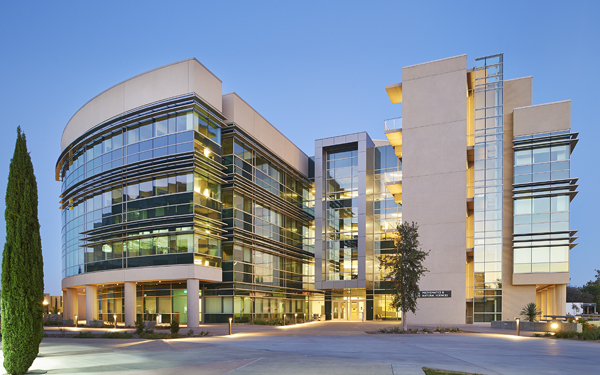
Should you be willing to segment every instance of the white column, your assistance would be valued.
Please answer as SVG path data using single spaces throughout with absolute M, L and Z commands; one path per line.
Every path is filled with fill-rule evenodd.
M 199 327 L 199 305 L 200 301 L 199 296 L 199 279 L 188 279 L 187 282 L 187 327 L 193 328 L 195 327 Z
M 63 300 L 63 319 L 70 319 L 75 320 L 75 315 L 78 314 L 78 292 L 76 288 L 66 288 L 66 296 Z M 63 294 L 64 296 L 64 291 Z
M 125 326 L 134 326 L 136 318 L 136 282 L 124 282 L 124 302 Z
M 86 285 L 86 324 L 91 325 L 93 320 L 98 320 L 98 287 L 95 285 Z

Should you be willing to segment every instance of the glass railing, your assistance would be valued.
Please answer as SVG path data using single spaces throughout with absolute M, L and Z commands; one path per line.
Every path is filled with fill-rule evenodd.
M 398 118 L 393 118 L 384 120 L 385 132 L 393 132 L 398 131 L 402 129 L 402 117 L 396 117 Z

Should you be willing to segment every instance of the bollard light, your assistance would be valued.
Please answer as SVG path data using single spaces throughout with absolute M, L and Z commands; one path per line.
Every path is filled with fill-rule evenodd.
M 516 318 L 516 336 L 519 336 L 520 334 L 520 318 Z
M 78 326 L 78 316 L 79 315 L 75 314 L 75 324 L 77 328 Z
M 232 319 L 230 316 L 229 321 L 229 335 L 233 334 L 232 333 Z
M 116 329 L 117 327 L 117 315 L 115 315 L 117 314 L 113 315 L 114 321 L 114 325 Z
M 295 320 L 294 318 L 294 324 L 297 324 L 297 313 L 296 312 L 294 316 Z
M 287 325 L 286 324 L 285 320 L 286 318 L 286 314 L 283 314 L 283 326 Z

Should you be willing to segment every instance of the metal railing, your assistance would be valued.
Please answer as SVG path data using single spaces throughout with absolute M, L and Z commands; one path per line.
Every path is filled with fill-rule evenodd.
M 402 129 L 402 117 L 396 117 L 398 118 L 393 118 L 384 120 L 385 132 L 393 132 L 398 131 Z

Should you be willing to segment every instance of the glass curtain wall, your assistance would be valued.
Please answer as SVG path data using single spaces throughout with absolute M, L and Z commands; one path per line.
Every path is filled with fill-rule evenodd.
M 385 274 L 379 267 L 379 257 L 395 253 L 395 242 L 396 224 L 402 221 L 402 205 L 395 202 L 394 196 L 388 191 L 387 184 L 400 184 L 402 180 L 402 160 L 397 157 L 393 146 L 375 147 L 374 168 L 374 187 L 373 191 L 374 213 L 374 254 L 373 269 L 367 272 L 372 273 L 373 287 L 373 320 L 398 319 L 399 315 L 397 310 L 391 306 L 392 296 L 385 293 L 391 289 L 390 282 L 385 280 Z M 367 273 L 367 279 L 371 278 Z
M 474 322 L 487 322 L 501 319 L 502 293 L 502 195 L 503 183 L 502 178 L 503 158 L 503 54 L 480 58 L 475 60 L 474 108 L 475 112 L 474 177 L 474 318 Z
M 513 192 L 514 202 L 514 273 L 565 272 L 569 272 L 569 251 L 571 246 L 570 217 L 570 201 L 576 192 L 576 186 L 570 177 L 570 161 L 571 145 L 577 135 L 564 131 L 515 138 L 515 161 L 514 165 L 515 183 Z
M 358 151 L 355 145 L 353 149 L 332 150 L 327 152 L 326 209 L 325 220 L 326 244 L 326 261 L 325 280 L 349 280 L 358 279 Z

